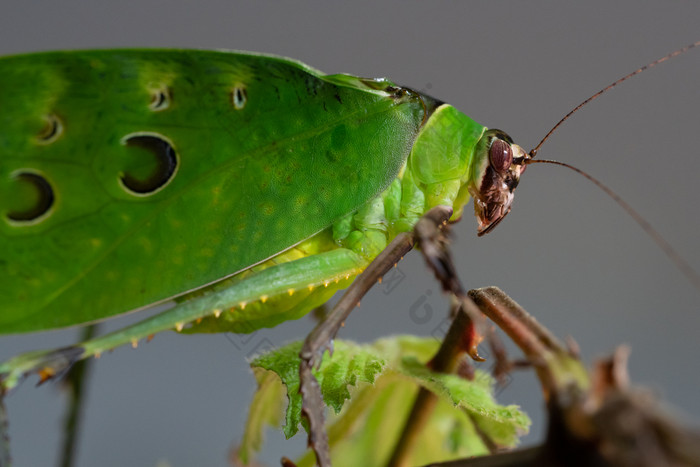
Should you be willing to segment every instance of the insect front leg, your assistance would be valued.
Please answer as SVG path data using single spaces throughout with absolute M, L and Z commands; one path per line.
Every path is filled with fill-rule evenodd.
M 314 329 L 307 337 L 300 353 L 300 392 L 303 398 L 302 412 L 309 422 L 309 445 L 316 453 L 318 464 L 322 466 L 330 466 L 330 459 L 327 435 L 324 430 L 323 401 L 318 383 L 312 373 L 312 369 L 320 366 L 322 357 L 326 350 L 332 353 L 332 341 L 352 310 L 359 304 L 362 297 L 407 253 L 412 249 L 416 240 L 422 237 L 420 230 L 417 225 L 413 232 L 400 234 L 382 251 L 353 283 L 333 309 Z M 446 224 L 452 214 L 452 209 L 445 206 L 437 206 L 423 216 L 426 220 L 425 235 L 431 232 L 429 225 L 441 226 Z
M 470 336 L 468 352 L 472 359 L 479 361 L 483 360 L 478 354 L 477 346 L 485 338 L 488 342 L 492 354 L 494 358 L 493 376 L 500 382 L 504 381 L 506 376 L 512 369 L 529 365 L 528 361 L 513 361 L 509 360 L 504 346 L 497 334 L 492 324 L 486 325 L 483 315 L 483 311 L 472 295 L 472 291 L 466 293 L 455 269 L 446 234 L 446 225 L 440 225 L 434 216 L 426 215 L 417 223 L 415 228 L 424 258 L 445 291 L 452 295 L 453 305 L 451 315 L 453 319 L 457 318 L 457 313 L 462 312 L 467 314 L 471 320 Z

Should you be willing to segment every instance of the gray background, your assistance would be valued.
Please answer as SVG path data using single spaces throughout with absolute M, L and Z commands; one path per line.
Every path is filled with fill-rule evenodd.
M 687 1 L 487 2 L 452 1 L 252 2 L 237 4 L 231 1 L 169 2 L 161 0 L 32 2 L 3 0 L 0 6 L 0 54 L 53 49 L 138 46 L 161 47 L 230 48 L 274 53 L 297 58 L 329 73 L 346 72 L 364 76 L 386 76 L 446 100 L 485 125 L 504 129 L 529 150 L 562 115 L 584 98 L 616 78 L 672 50 L 700 38 L 700 3 Z M 524 174 L 512 214 L 495 232 L 480 240 L 475 234 L 475 223 L 469 215 L 456 227 L 455 256 L 467 287 L 499 285 L 560 336 L 574 335 L 588 361 L 625 342 L 632 345 L 631 373 L 634 380 L 654 388 L 691 419 L 700 420 L 698 342 L 700 292 L 692 287 L 628 216 L 591 184 L 570 172 L 555 167 L 535 166 Z M 81 466 L 155 465 L 165 459 L 173 466 L 224 465 L 229 444 L 240 437 L 254 383 L 244 358 L 264 346 L 303 337 L 313 324 L 305 319 L 247 337 L 158 335 L 150 344 L 105 355 L 95 365 L 79 462 Z M 539 155 L 568 161 L 602 178 L 644 214 L 697 268 L 700 264 L 697 168 L 700 95 L 700 51 L 695 51 L 634 79 L 586 108 L 556 134 Z M 341 333 L 344 338 L 368 341 L 393 333 L 432 334 L 441 324 L 447 304 L 415 253 L 399 265 L 403 280 L 390 291 L 387 285 L 372 292 Z M 62 398 L 54 385 L 36 389 L 28 382 L 8 399 L 14 455 L 19 466 L 52 466 L 57 446 Z M 520 402 L 536 421 L 527 443 L 540 440 L 543 428 L 541 397 L 532 375 L 520 373 L 500 396 L 504 403 Z M 0 339 L 0 358 L 4 359 L 20 351 L 70 343 L 75 330 Z M 271 434 L 271 446 L 262 459 L 273 465 L 282 453 L 295 456 L 305 445 L 301 436 L 284 445 L 279 434 Z M 105 327 L 111 330 L 135 320 L 131 317 L 112 320 Z

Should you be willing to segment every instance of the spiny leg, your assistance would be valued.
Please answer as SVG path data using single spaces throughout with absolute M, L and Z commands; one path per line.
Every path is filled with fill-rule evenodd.
M 571 358 L 576 358 L 572 351 L 568 348 L 510 297 L 497 287 L 488 287 L 481 289 L 471 290 L 468 295 L 477 305 L 481 311 L 486 316 L 508 335 L 513 342 L 520 347 L 530 363 L 534 366 L 542 385 L 546 398 L 552 393 L 557 391 L 562 382 L 557 380 L 558 375 L 570 373 L 565 367 L 569 365 Z
M 470 290 L 468 294 L 474 301 L 478 305 L 480 310 L 485 314 L 516 341 L 515 336 L 515 327 L 507 325 L 513 319 L 524 326 L 544 345 L 552 351 L 563 352 L 567 350 L 566 346 L 547 329 L 543 326 L 531 315 L 526 311 L 514 300 L 499 288 L 494 286 L 478 289 Z
M 528 358 L 545 378 L 541 378 L 542 383 L 557 381 L 552 373 L 561 375 L 563 373 L 552 368 L 555 359 L 548 357 L 554 354 L 560 354 L 567 360 L 568 350 L 545 328 L 508 296 L 496 287 L 468 291 L 466 302 L 476 307 L 476 313 L 485 315 L 500 327 L 524 351 Z M 553 463 L 547 456 L 547 446 L 537 446 L 537 447 L 502 453 L 495 455 L 444 462 L 434 465 L 447 467 L 498 466 L 520 465 L 524 467 L 547 466 L 562 465 Z M 420 410 L 419 404 L 424 402 L 418 398 L 413 410 Z M 551 386 L 544 394 L 551 393 L 556 389 Z M 452 325 L 460 318 L 458 313 Z M 402 465 L 399 461 L 389 465 Z M 487 338 L 492 339 L 490 330 Z M 566 369 L 576 369 L 574 365 Z M 504 354 L 497 358 L 505 358 Z M 501 343 L 495 343 L 497 348 Z
M 340 248 L 272 266 L 254 273 L 234 284 L 199 294 L 177 304 L 172 308 L 120 330 L 75 345 L 53 350 L 28 352 L 0 363 L 0 391 L 10 391 L 29 375 L 38 374 L 41 382 L 59 378 L 77 361 L 93 356 L 98 357 L 102 353 L 126 344 L 136 347 L 139 341 L 160 332 L 171 330 L 182 331 L 188 323 L 195 323 L 201 318 L 209 317 L 215 322 L 220 318 L 229 324 L 236 323 L 252 332 L 265 324 L 255 327 L 252 319 L 259 318 L 251 313 L 251 302 L 259 302 L 263 305 L 270 297 L 291 296 L 289 291 L 304 289 L 322 293 L 340 286 L 340 281 L 356 275 L 367 264 L 366 260 L 349 250 Z M 296 297 L 309 296 L 297 292 Z M 257 313 L 265 309 L 256 308 Z M 267 318 L 275 317 L 268 313 Z

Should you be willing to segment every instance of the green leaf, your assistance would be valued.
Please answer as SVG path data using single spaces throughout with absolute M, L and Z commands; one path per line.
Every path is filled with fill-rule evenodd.
M 475 381 L 465 380 L 457 376 L 433 373 L 420 361 L 428 361 L 437 350 L 439 342 L 431 338 L 402 336 L 379 340 L 370 346 L 336 341 L 333 356 L 324 358 L 321 369 L 316 373 L 326 405 L 334 409 L 327 426 L 332 457 L 336 466 L 382 465 L 387 462 L 402 430 L 420 385 L 439 395 L 438 403 L 420 439 L 420 448 L 412 452 L 411 465 L 487 454 L 488 450 L 477 432 L 475 425 L 498 446 L 514 446 L 517 442 L 517 436 L 527 431 L 530 420 L 517 406 L 502 406 L 496 403 L 492 395 L 493 379 L 485 373 L 477 371 Z M 293 343 L 257 358 L 251 364 L 258 380 L 267 384 L 272 375 L 286 386 L 288 403 L 284 431 L 287 438 L 296 433 L 301 419 L 301 398 L 298 393 L 299 383 L 298 371 L 300 343 Z M 245 433 L 244 442 L 247 457 L 260 447 L 245 440 L 261 440 L 264 424 L 259 420 L 268 415 L 264 409 L 258 412 L 255 401 L 263 401 L 256 396 L 246 428 L 257 433 Z M 315 457 L 309 452 L 297 462 L 298 467 L 314 465 Z M 270 390 L 261 385 L 259 391 Z
M 401 362 L 400 371 L 445 400 L 463 409 L 470 414 L 483 432 L 495 443 L 502 446 L 513 446 L 517 443 L 518 437 L 526 433 L 531 422 L 528 416 L 516 405 L 503 406 L 498 404 L 492 396 L 494 382 L 492 377 L 487 373 L 477 370 L 473 381 L 467 381 L 456 375 L 435 373 L 431 371 L 414 357 L 404 357 Z
M 359 381 L 373 383 L 376 375 L 380 373 L 385 365 L 385 361 L 375 356 L 369 347 L 337 341 L 332 358 L 325 358 L 319 370 L 314 372 L 320 386 L 325 403 L 338 413 L 346 400 L 350 398 L 348 385 L 355 386 Z M 288 405 L 285 420 L 284 434 L 288 439 L 298 432 L 298 426 L 301 421 L 301 409 L 302 401 L 299 392 L 299 368 L 300 360 L 298 355 L 301 349 L 302 342 L 296 342 L 256 358 L 251 364 L 255 371 L 265 370 L 275 372 L 287 388 Z
M 250 405 L 250 413 L 256 415 L 248 417 L 242 442 L 236 454 L 243 464 L 248 464 L 255 452 L 259 451 L 262 446 L 265 426 L 277 427 L 281 423 L 283 404 L 284 388 L 280 380 L 273 372 L 259 371 L 255 373 L 257 379 L 258 388 Z

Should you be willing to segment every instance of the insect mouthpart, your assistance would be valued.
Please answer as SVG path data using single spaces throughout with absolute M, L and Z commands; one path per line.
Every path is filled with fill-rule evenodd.
M 526 169 L 526 162 L 531 156 L 524 151 L 521 147 L 513 143 L 511 138 L 501 130 L 492 129 L 485 132 L 476 147 L 474 171 L 469 189 L 470 193 L 474 199 L 474 208 L 478 223 L 478 237 L 488 233 L 510 212 L 514 196 L 513 190 L 517 187 L 521 173 Z

